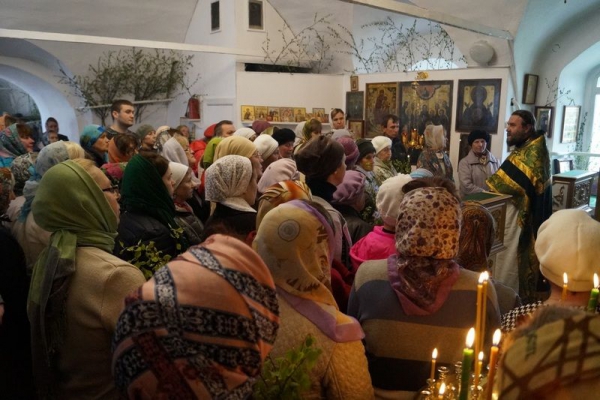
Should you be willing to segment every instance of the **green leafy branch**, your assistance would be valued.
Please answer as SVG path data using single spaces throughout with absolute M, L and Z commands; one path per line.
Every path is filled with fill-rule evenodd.
M 260 376 L 254 385 L 253 390 L 253 398 L 259 400 L 277 400 L 279 399 L 300 400 L 303 393 L 310 389 L 311 384 L 310 373 L 323 350 L 315 347 L 316 341 L 312 335 L 308 335 L 300 347 L 289 350 L 284 357 L 281 357 L 274 360 L 271 356 L 268 356 L 262 368 Z
M 156 248 L 154 241 L 151 241 L 144 245 L 141 240 L 135 245 L 125 248 L 123 243 L 121 242 L 122 249 L 119 255 L 130 255 L 133 257 L 127 261 L 141 270 L 147 280 L 151 279 L 155 272 L 171 260 L 171 256 L 162 252 Z
M 110 104 L 119 97 L 131 95 L 135 101 L 140 101 L 166 99 L 178 94 L 177 91 L 184 89 L 191 95 L 190 89 L 200 79 L 198 74 L 190 84 L 188 72 L 193 66 L 192 62 L 193 56 L 174 51 L 152 50 L 154 51 L 132 48 L 124 50 L 106 52 L 100 57 L 95 65 L 89 65 L 87 75 L 70 75 L 60 66 L 61 75 L 60 81 L 74 89 L 76 95 L 82 99 L 86 107 L 93 107 Z M 105 119 L 109 116 L 109 107 L 100 107 L 91 109 L 105 125 Z M 140 121 L 148 104 L 139 104 L 136 108 L 136 122 Z

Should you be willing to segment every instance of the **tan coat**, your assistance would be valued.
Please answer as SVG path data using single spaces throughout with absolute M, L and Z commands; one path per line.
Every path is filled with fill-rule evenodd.
M 303 395 L 302 399 L 361 400 L 373 399 L 373 391 L 364 348 L 361 341 L 342 343 L 336 343 L 320 331 L 318 327 L 290 306 L 286 300 L 278 296 L 280 308 L 280 328 L 271 354 L 273 358 L 283 357 L 290 349 L 299 347 L 309 333 L 316 339 L 316 344 L 322 351 L 316 364 L 311 372 L 311 378 L 312 386 L 309 392 Z
M 58 365 L 59 371 L 64 378 L 59 384 L 59 399 L 118 399 L 118 393 L 114 385 L 111 369 L 112 354 L 111 349 L 111 340 L 119 316 L 124 306 L 124 300 L 127 295 L 145 283 L 145 278 L 139 269 L 102 250 L 91 247 L 78 247 L 76 258 L 76 271 L 71 280 L 66 304 L 67 320 L 67 327 L 63 345 L 61 346 Z

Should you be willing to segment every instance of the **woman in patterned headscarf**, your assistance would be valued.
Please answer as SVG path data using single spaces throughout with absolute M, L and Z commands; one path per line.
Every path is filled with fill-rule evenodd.
M 397 396 L 400 391 L 415 392 L 423 386 L 429 376 L 430 357 L 432 348 L 444 348 L 437 361 L 449 364 L 460 358 L 466 334 L 475 321 L 476 288 L 479 275 L 459 267 L 454 261 L 459 247 L 461 212 L 457 195 L 443 187 L 427 187 L 428 181 L 415 180 L 405 184 L 402 189 L 405 194 L 399 206 L 395 235 L 397 252 L 386 260 L 366 261 L 358 270 L 350 297 L 348 313 L 357 318 L 365 330 L 366 351 L 369 358 L 369 367 L 376 392 L 384 396 Z M 494 288 L 490 285 L 488 291 L 487 308 L 486 341 L 491 342 L 491 334 L 499 325 L 500 317 Z M 390 374 L 389 371 L 413 371 L 405 374 Z
M 105 131 L 104 127 L 97 125 L 86 125 L 80 135 L 80 143 L 87 154 L 87 158 L 93 160 L 98 168 L 99 168 L 107 162 L 108 158 L 107 156 L 109 147 L 109 139 Z
M 257 216 L 256 226 L 259 227 L 262 220 L 269 211 L 281 204 L 294 200 L 312 200 L 310 189 L 305 183 L 298 180 L 286 180 L 274 184 L 266 188 L 264 194 L 260 197 L 259 202 Z
M 15 123 L 0 131 L 0 167 L 10 167 L 14 159 L 20 156 L 29 154 L 33 152 L 34 142 L 32 135 L 31 129 L 28 125 Z
M 326 219 L 328 214 L 321 206 L 321 211 L 303 201 L 295 200 L 278 206 L 266 214 L 260 225 L 253 246 L 266 263 L 274 279 L 280 304 L 281 326 L 272 353 L 274 357 L 282 356 L 289 350 L 301 344 L 309 334 L 315 337 L 317 345 L 322 351 L 314 368 L 310 371 L 311 385 L 310 391 L 302 398 L 353 399 L 371 399 L 373 394 L 362 343 L 363 333 L 358 322 L 339 311 L 330 289 L 330 265 L 333 255 L 333 235 L 331 223 Z
M 120 317 L 113 341 L 113 372 L 117 386 L 125 398 L 138 399 L 170 398 L 189 399 L 246 399 L 277 336 L 279 314 L 273 279 L 264 263 L 252 249 L 235 238 L 221 235 L 213 235 L 200 245 L 191 248 L 179 258 L 162 268 L 136 292 L 126 299 L 126 306 Z

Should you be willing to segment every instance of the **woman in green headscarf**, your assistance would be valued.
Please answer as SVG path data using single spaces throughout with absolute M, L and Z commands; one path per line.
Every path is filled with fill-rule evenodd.
M 175 220 L 176 213 L 173 199 L 174 189 L 174 183 L 168 160 L 158 154 L 146 152 L 142 152 L 131 159 L 128 163 L 124 173 L 121 188 L 123 212 L 119 226 L 114 253 L 117 256 L 139 267 L 147 278 L 151 278 L 153 273 L 173 258 L 187 250 L 188 244 L 181 229 Z
M 144 277 L 135 267 L 111 255 L 117 230 L 119 212 L 118 191 L 91 160 L 78 159 L 61 163 L 48 170 L 41 180 L 32 205 L 33 216 L 41 228 L 52 233 L 49 246 L 43 251 L 34 267 L 28 300 L 28 313 L 31 324 L 34 374 L 40 398 L 78 399 L 83 398 L 117 398 L 111 374 L 110 340 L 126 295 L 144 283 Z

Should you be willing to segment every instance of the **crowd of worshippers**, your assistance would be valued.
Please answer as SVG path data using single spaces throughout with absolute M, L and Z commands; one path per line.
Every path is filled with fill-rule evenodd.
M 443 151 L 445 132 L 434 126 L 425 130 L 425 149 L 411 174 L 397 174 L 391 160 L 409 158 L 399 136 L 399 118 L 386 115 L 381 126 L 382 136 L 358 140 L 345 127 L 344 111 L 335 108 L 331 113 L 333 132 L 324 135 L 322 123 L 314 119 L 299 124 L 295 130 L 278 128 L 263 120 L 237 130 L 230 120 L 208 126 L 202 138 L 190 142 L 188 126 L 156 128 L 145 123 L 133 132 L 135 105 L 120 99 L 111 106 L 111 126 L 85 125 L 78 143 L 61 134 L 56 119 L 49 118 L 43 133 L 5 115 L 0 136 L 0 215 L 0 397 L 10 399 L 51 399 L 252 398 L 268 362 L 271 372 L 282 366 L 276 363 L 312 340 L 320 353 L 307 372 L 309 379 L 298 399 L 332 399 L 411 398 L 427 385 L 432 349 L 439 349 L 438 366 L 450 366 L 460 360 L 467 330 L 474 325 L 479 273 L 490 270 L 489 255 L 497 233 L 492 213 L 475 201 L 462 201 L 465 195 L 500 186 L 493 178 L 505 168 L 486 148 L 490 135 L 479 130 L 469 134 L 470 154 L 459 163 L 459 186 L 454 184 L 449 156 Z M 586 309 L 600 250 L 600 224 L 581 210 L 563 210 L 546 219 L 536 231 L 533 253 L 548 289 L 542 301 L 524 301 L 516 291 L 493 278 L 486 296 L 486 339 L 499 327 L 504 333 L 496 389 L 500 399 L 593 397 L 600 388 L 600 319 Z M 516 112 L 507 125 L 509 143 L 521 151 L 540 138 L 533 132 L 531 112 Z M 563 290 L 564 271 L 569 271 L 568 291 Z

